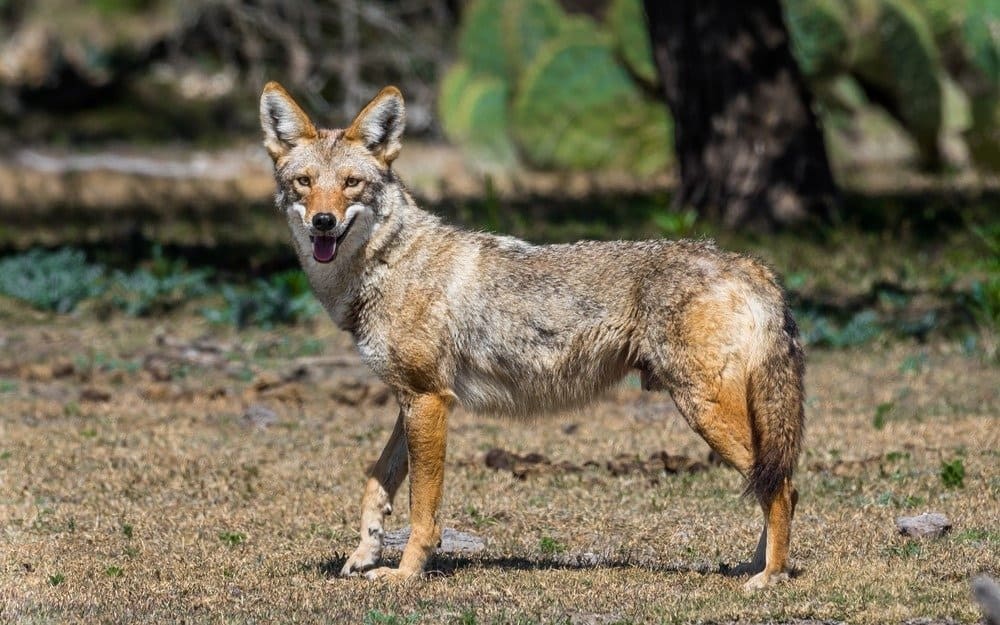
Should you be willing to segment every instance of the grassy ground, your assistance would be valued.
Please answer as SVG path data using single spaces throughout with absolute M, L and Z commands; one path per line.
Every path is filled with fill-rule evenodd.
M 478 554 L 437 556 L 427 579 L 401 588 L 332 576 L 355 545 L 363 471 L 376 457 L 396 415 L 393 402 L 357 363 L 346 337 L 324 320 L 274 331 L 224 329 L 189 309 L 154 319 L 51 315 L 0 297 L 0 528 L 0 621 L 24 623 L 75 622 L 296 622 L 437 623 L 791 622 L 804 619 L 893 624 L 921 618 L 975 622 L 979 616 L 969 597 L 969 579 L 979 571 L 1000 576 L 1000 446 L 998 368 L 948 342 L 876 342 L 851 350 L 813 350 L 808 354 L 808 437 L 797 480 L 802 497 L 793 530 L 794 580 L 751 596 L 719 569 L 748 558 L 760 530 L 759 510 L 738 496 L 742 486 L 735 471 L 709 463 L 707 470 L 669 475 L 646 471 L 609 470 L 608 463 L 664 451 L 705 461 L 708 448 L 684 423 L 666 395 L 641 393 L 631 379 L 590 410 L 528 423 L 480 418 L 460 410 L 451 417 L 445 500 L 441 512 L 444 525 L 481 536 L 488 546 Z M 950 535 L 918 542 L 896 535 L 894 519 L 927 510 L 943 512 L 955 523 Z M 485 466 L 485 453 L 492 448 L 544 454 L 552 463 L 521 478 Z M 406 495 L 401 491 L 390 527 L 407 525 Z M 584 466 L 579 472 L 560 467 L 562 461 Z

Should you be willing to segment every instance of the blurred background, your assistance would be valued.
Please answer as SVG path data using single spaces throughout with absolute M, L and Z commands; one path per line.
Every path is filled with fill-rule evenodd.
M 317 1 L 0 0 L 0 292 L 17 306 L 97 316 L 169 314 L 193 305 L 215 324 L 296 323 L 318 311 L 287 247 L 284 222 L 273 210 L 270 165 L 261 147 L 256 103 L 264 81 L 280 80 L 321 125 L 341 127 L 385 84 L 398 84 L 407 101 L 407 136 L 397 168 L 426 208 L 469 227 L 510 233 L 540 242 L 596 238 L 711 236 L 727 246 L 761 255 L 783 274 L 810 343 L 845 347 L 889 337 L 951 336 L 967 350 L 995 359 L 1000 300 L 1000 6 L 997 0 L 782 0 L 743 3 L 621 0 L 484 0 Z

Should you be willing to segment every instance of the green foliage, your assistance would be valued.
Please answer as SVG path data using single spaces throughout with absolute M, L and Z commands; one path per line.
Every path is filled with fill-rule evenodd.
M 653 59 L 652 48 L 644 9 L 640 0 L 613 0 L 608 7 L 606 21 L 613 35 L 617 53 L 621 56 L 629 70 L 644 83 L 653 86 L 658 84 L 658 74 Z
M 806 75 L 813 77 L 832 74 L 843 68 L 845 52 L 849 48 L 850 40 L 848 29 L 848 19 L 845 8 L 840 0 L 785 0 L 784 5 L 786 21 L 791 40 L 792 49 L 799 66 Z
M 950 462 L 942 462 L 941 466 L 940 475 L 941 480 L 944 485 L 949 488 L 960 488 L 964 486 L 965 471 L 964 464 L 961 458 L 956 458 Z
M 461 99 L 474 75 L 472 70 L 466 63 L 456 63 L 446 72 L 440 82 L 437 103 L 437 111 L 442 128 L 450 140 L 460 143 L 464 142 L 466 133 L 464 128 L 460 125 L 457 113 Z
M 312 293 L 305 274 L 299 270 L 292 270 L 274 275 L 268 279 L 259 279 L 251 289 L 238 288 L 228 285 L 222 286 L 222 292 L 226 305 L 221 309 L 205 309 L 203 312 L 210 321 L 217 323 L 229 323 L 241 329 L 252 325 L 268 328 L 278 324 L 292 324 L 316 316 L 322 309 Z
M 858 59 L 856 70 L 891 93 L 904 123 L 920 147 L 926 159 L 934 160 L 937 150 L 937 142 L 942 123 L 942 100 L 943 94 L 941 61 L 931 30 L 923 14 L 909 0 L 882 0 L 877 20 L 875 45 L 867 49 L 873 54 Z
M 110 290 L 113 304 L 130 316 L 143 316 L 162 313 L 177 307 L 193 297 L 204 295 L 210 291 L 207 281 L 212 272 L 206 269 L 190 270 L 183 260 L 172 260 L 164 258 L 160 246 L 155 246 L 153 252 L 153 258 L 148 269 L 141 268 L 130 273 L 119 271 L 114 273 Z
M 462 21 L 458 35 L 458 45 L 459 55 L 474 73 L 489 75 L 500 78 L 504 77 L 506 69 L 500 25 L 503 19 L 505 0 L 474 0 L 464 9 Z
M 0 263 L 0 293 L 22 300 L 40 309 L 63 313 L 70 312 L 82 301 L 100 294 L 103 290 L 103 268 L 87 263 L 83 252 L 70 249 L 62 249 L 55 252 L 35 249 L 3 259 Z
M 543 536 L 539 542 L 539 548 L 542 553 L 550 556 L 560 554 L 566 551 L 566 546 L 562 543 L 554 538 L 547 536 Z
M 453 137 L 473 148 L 479 156 L 496 163 L 512 163 L 515 159 L 515 149 L 508 135 L 507 112 L 508 90 L 507 83 L 500 79 L 483 77 L 470 79 L 464 89 L 450 118 L 451 128 L 446 130 Z
M 119 566 L 113 565 L 105 568 L 105 575 L 112 578 L 115 578 L 123 576 L 124 572 L 123 568 Z
M 49 585 L 53 586 L 57 586 L 63 583 L 66 578 L 64 574 L 60 573 L 56 573 L 48 576 L 48 581 Z
M 503 16 L 500 24 L 506 71 L 506 77 L 510 82 L 515 82 L 534 58 L 542 46 L 556 36 L 566 23 L 566 16 L 559 5 L 555 0 L 508 0 L 504 5 Z
M 364 625 L 411 625 L 419 621 L 419 615 L 415 613 L 406 616 L 402 616 L 390 613 L 386 613 L 376 610 L 372 610 L 365 614 L 362 621 Z
M 654 222 L 660 230 L 663 236 L 670 238 L 682 238 L 690 236 L 693 232 L 697 219 L 697 213 L 691 209 L 679 211 L 663 211 L 654 213 L 652 218 Z
M 601 168 L 628 169 L 644 176 L 663 169 L 670 155 L 671 128 L 665 107 L 638 87 L 635 77 L 654 84 L 656 75 L 638 1 L 618 2 L 608 10 L 609 28 L 615 32 L 614 40 L 605 27 L 582 15 L 567 16 L 555 0 L 517 0 L 501 3 L 488 0 L 476 0 L 464 11 L 459 38 L 460 62 L 446 74 L 440 85 L 438 108 L 442 126 L 449 138 L 491 161 L 510 165 L 520 157 L 540 168 L 587 170 Z
M 221 531 L 218 535 L 219 540 L 229 547 L 235 547 L 243 544 L 246 540 L 246 535 L 240 532 L 225 530 L 227 531 Z
M 918 557 L 922 552 L 922 547 L 917 541 L 911 540 L 900 546 L 896 546 L 888 547 L 885 551 L 886 555 L 902 559 L 906 559 Z
M 894 402 L 886 402 L 878 404 L 872 422 L 874 428 L 880 430 L 884 428 L 887 418 L 891 413 L 895 406 Z
M 801 311 L 796 314 L 802 338 L 807 345 L 824 346 L 838 348 L 852 347 L 867 343 L 879 337 L 883 333 L 883 328 L 876 312 L 869 309 L 857 311 L 845 324 L 838 325 L 836 321 L 825 315 L 812 311 Z
M 977 322 L 982 328 L 996 332 L 1000 332 L 1000 275 L 995 274 L 985 279 L 974 282 L 970 290 L 968 301 L 968 306 Z
M 535 165 L 545 168 L 594 169 L 605 167 L 632 169 L 640 173 L 650 173 L 665 166 L 670 142 L 669 127 L 664 107 L 644 100 L 636 85 L 615 58 L 608 37 L 591 24 L 581 21 L 577 27 L 568 30 L 542 48 L 520 80 L 513 104 L 512 118 L 515 136 L 526 158 Z

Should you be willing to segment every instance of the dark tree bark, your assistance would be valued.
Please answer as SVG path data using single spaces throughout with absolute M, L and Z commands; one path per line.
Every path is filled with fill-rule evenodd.
M 681 179 L 674 205 L 693 208 L 732 227 L 748 227 L 760 230 L 811 220 L 830 218 L 837 191 L 829 167 L 822 136 L 810 104 L 812 99 L 791 53 L 779 0 L 644 0 L 653 49 L 665 97 L 675 122 L 675 146 Z

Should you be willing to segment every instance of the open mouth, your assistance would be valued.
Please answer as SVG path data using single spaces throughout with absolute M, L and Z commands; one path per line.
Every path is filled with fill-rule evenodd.
M 313 246 L 312 253 L 314 260 L 321 263 L 329 263 L 335 258 L 339 246 L 346 236 L 353 224 L 353 219 L 343 229 L 339 235 L 310 235 L 310 240 Z

